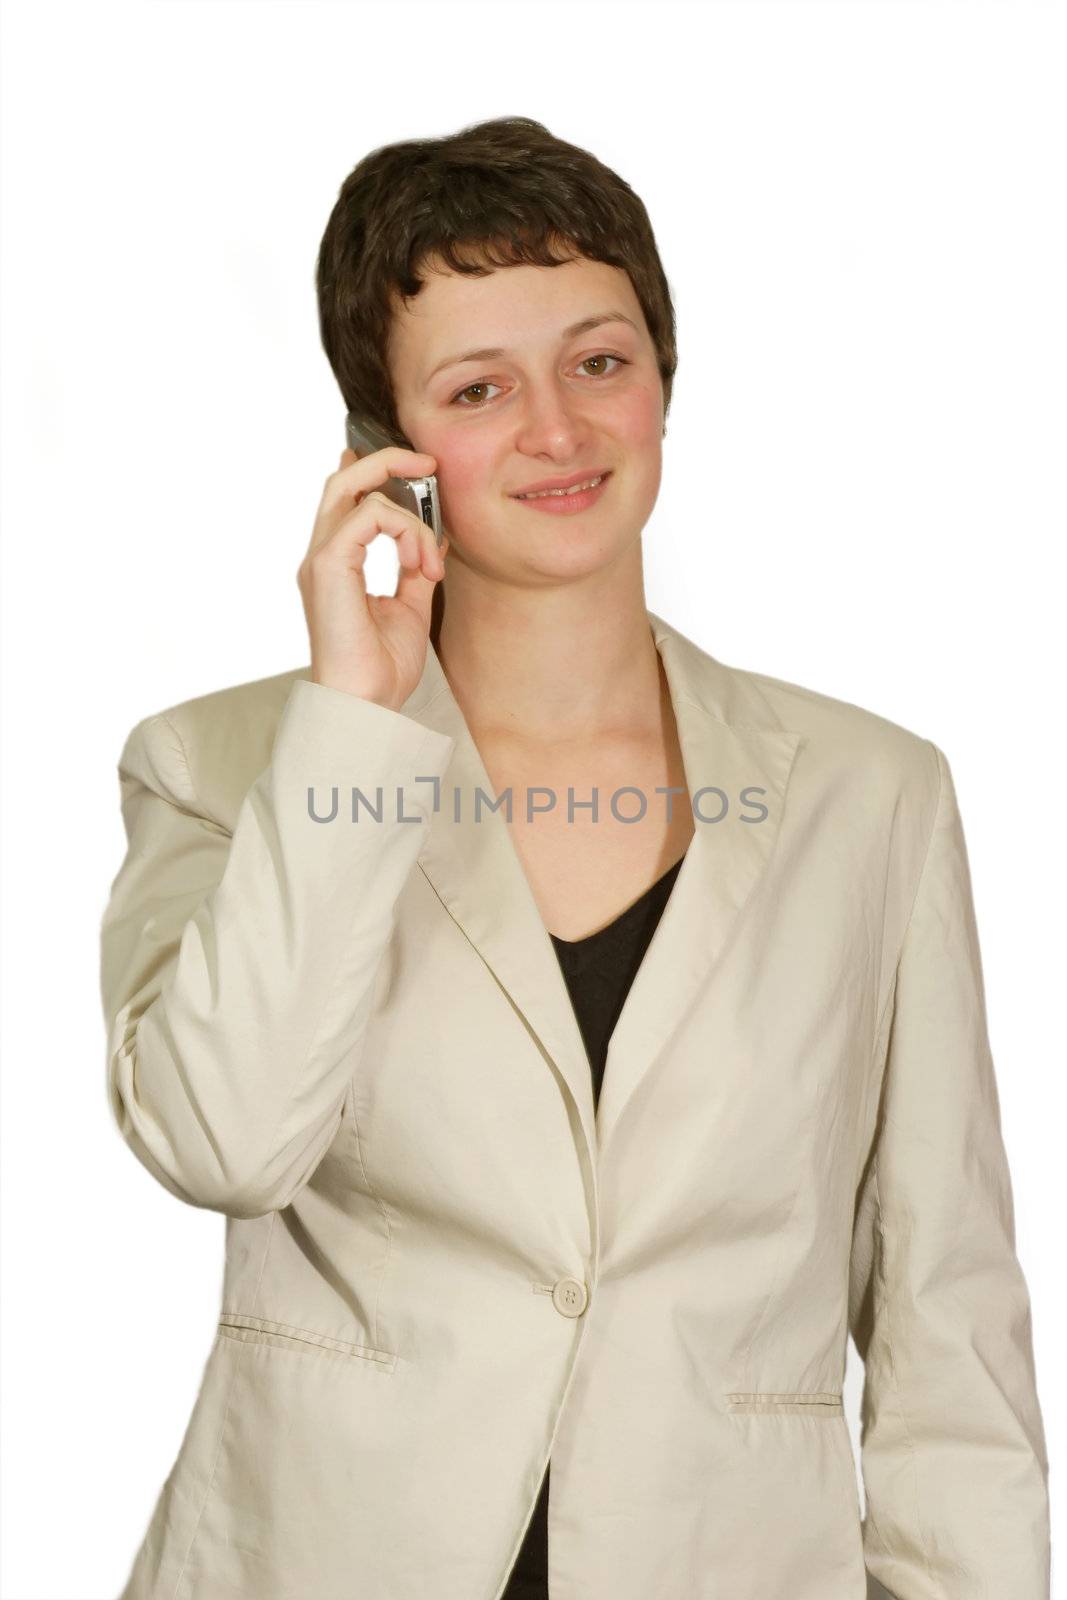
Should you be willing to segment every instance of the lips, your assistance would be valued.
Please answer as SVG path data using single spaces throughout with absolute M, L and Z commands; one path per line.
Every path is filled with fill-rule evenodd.
M 573 475 L 565 479 L 547 479 L 513 494 L 513 498 L 528 498 L 546 496 L 562 497 L 567 493 L 575 492 L 584 487 L 599 487 L 600 482 L 608 476 L 610 469 L 601 469 L 581 474 Z
M 516 497 L 516 502 L 530 512 L 545 516 L 564 519 L 579 517 L 596 506 L 607 492 L 612 474 L 607 473 L 597 480 L 592 488 L 576 487 L 568 491 L 548 492 Z

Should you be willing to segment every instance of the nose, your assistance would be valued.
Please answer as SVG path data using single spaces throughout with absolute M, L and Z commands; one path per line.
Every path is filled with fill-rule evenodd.
M 587 431 L 587 424 L 583 418 L 581 397 L 574 394 L 557 380 L 529 386 L 524 397 L 516 441 L 518 449 L 524 454 L 542 456 L 565 462 L 575 457 L 581 450 Z

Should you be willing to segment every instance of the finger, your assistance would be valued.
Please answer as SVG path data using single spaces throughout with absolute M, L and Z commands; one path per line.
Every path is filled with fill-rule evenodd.
M 436 458 L 429 454 L 407 450 L 401 447 L 388 447 L 365 457 L 357 457 L 352 452 L 352 459 L 327 478 L 320 507 L 320 514 L 327 513 L 351 498 L 381 486 L 391 477 L 415 477 L 433 473 L 437 465 Z
M 412 514 L 409 532 L 398 540 L 398 553 L 401 569 L 399 576 L 401 580 L 407 575 L 414 577 L 420 576 L 432 586 L 444 576 L 444 557 L 447 546 L 443 539 L 442 547 L 438 547 L 433 529 L 420 518 Z
M 428 547 L 436 548 L 432 530 L 418 517 L 396 504 L 379 491 L 372 491 L 361 499 L 360 503 L 334 527 L 325 521 L 317 525 L 308 556 L 325 553 L 328 558 L 335 556 L 342 563 L 350 560 L 357 546 L 367 548 L 380 533 L 392 537 L 396 541 L 401 565 L 418 571 L 428 560 Z
M 439 578 L 436 566 L 427 573 L 425 560 L 421 566 L 406 567 L 402 565 L 399 572 L 395 593 L 396 599 L 417 611 L 429 631 L 433 593 Z

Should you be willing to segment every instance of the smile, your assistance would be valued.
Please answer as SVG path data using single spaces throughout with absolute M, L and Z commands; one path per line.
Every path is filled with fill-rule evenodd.
M 577 493 L 597 486 L 602 480 L 602 475 L 593 478 L 582 484 L 574 485 L 568 489 L 554 489 L 539 491 L 530 494 L 520 495 L 515 498 L 523 499 L 540 498 L 546 496 L 560 496 Z
M 582 510 L 596 501 L 611 473 L 604 473 L 570 489 L 545 490 L 530 494 L 514 496 L 516 500 L 543 510 L 560 512 Z

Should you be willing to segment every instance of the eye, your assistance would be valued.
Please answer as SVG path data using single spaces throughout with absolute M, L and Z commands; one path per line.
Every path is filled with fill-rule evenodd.
M 480 380 L 467 386 L 454 394 L 451 398 L 450 403 L 465 409 L 484 409 L 485 405 L 481 402 L 468 403 L 462 399 L 473 391 L 499 387 L 484 380 Z M 628 360 L 606 352 L 602 352 L 583 359 L 579 366 L 587 367 L 591 362 L 604 361 L 614 361 L 619 367 L 631 364 Z M 598 378 L 609 377 L 613 374 L 609 372 L 591 374 Z
M 599 353 L 584 359 L 581 365 L 586 366 L 589 362 L 596 361 L 614 361 L 621 365 L 628 365 L 629 362 L 622 358 L 606 353 Z M 611 374 L 596 374 L 599 376 L 607 376 Z
M 481 389 L 482 390 L 496 386 L 483 381 L 479 381 L 467 386 L 463 389 L 452 396 L 451 404 L 456 404 L 461 401 L 462 396 L 466 395 L 475 390 Z M 482 408 L 476 404 L 473 406 L 466 406 L 463 408 L 474 409 Z

